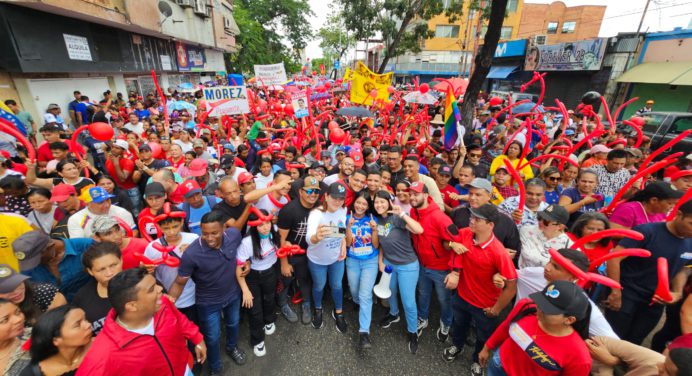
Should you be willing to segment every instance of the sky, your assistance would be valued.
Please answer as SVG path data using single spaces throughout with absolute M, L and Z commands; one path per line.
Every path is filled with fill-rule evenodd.
M 647 0 L 562 0 L 568 6 L 591 5 L 607 5 L 599 36 L 604 37 L 614 36 L 619 32 L 636 32 Z M 642 32 L 667 31 L 677 27 L 687 28 L 692 26 L 692 0 L 651 0 L 642 28 Z M 329 11 L 329 5 L 333 0 L 308 0 L 315 15 L 309 20 L 315 33 L 325 22 Z M 322 52 L 319 46 L 319 40 L 315 39 L 308 44 L 307 50 L 307 57 L 312 58 L 322 57 Z M 553 1 L 541 0 L 529 0 L 524 3 L 550 3 Z

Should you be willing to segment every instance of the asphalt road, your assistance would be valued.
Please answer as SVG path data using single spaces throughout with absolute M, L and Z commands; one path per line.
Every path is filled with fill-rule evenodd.
M 279 314 L 276 332 L 265 340 L 267 352 L 264 357 L 259 358 L 254 355 L 249 344 L 249 327 L 247 314 L 242 314 L 239 346 L 246 352 L 248 360 L 244 366 L 238 366 L 222 351 L 225 375 L 405 375 L 464 375 L 469 374 L 471 347 L 467 346 L 462 354 L 452 363 L 445 362 L 442 358 L 442 352 L 445 347 L 450 345 L 451 338 L 445 343 L 438 342 L 435 333 L 439 325 L 439 310 L 434 297 L 431 309 L 430 325 L 420 337 L 418 352 L 414 355 L 408 351 L 408 342 L 403 314 L 400 322 L 393 324 L 389 329 L 381 329 L 378 325 L 380 319 L 386 315 L 387 309 L 379 305 L 373 306 L 373 323 L 371 327 L 371 340 L 374 347 L 362 352 L 358 346 L 358 328 L 357 317 L 349 300 L 345 302 L 344 308 L 349 326 L 347 333 L 341 334 L 336 329 L 334 321 L 329 313 L 332 306 L 325 293 L 325 326 L 318 330 L 299 322 L 294 324 L 288 322 Z

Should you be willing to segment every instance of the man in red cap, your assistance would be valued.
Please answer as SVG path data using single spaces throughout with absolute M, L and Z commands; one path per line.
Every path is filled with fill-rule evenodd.
M 132 203 L 136 216 L 141 208 L 141 195 L 138 187 L 133 179 L 133 175 L 136 168 L 134 161 L 126 155 L 130 145 L 124 140 L 119 139 L 114 142 L 109 155 L 106 161 L 106 169 L 109 175 L 113 177 L 116 184 L 119 188 L 125 190 Z
M 248 194 L 256 189 L 256 185 L 254 179 L 254 175 L 246 171 L 242 172 L 238 175 L 237 182 L 240 187 L 241 191 L 244 195 Z
M 181 186 L 182 193 L 186 201 L 182 205 L 182 209 L 186 215 L 185 219 L 187 227 L 191 232 L 201 236 L 201 231 L 200 222 L 203 215 L 211 211 L 212 209 L 219 201 L 216 196 L 210 195 L 203 195 L 203 192 L 196 180 L 186 180 Z
M 54 187 L 52 191 L 52 195 L 50 201 L 56 203 L 58 207 L 54 214 L 55 225 L 53 227 L 51 234 L 58 235 L 62 237 L 69 238 L 69 232 L 67 228 L 67 223 L 70 216 L 80 210 L 84 209 L 87 205 L 78 197 L 75 187 L 69 184 L 61 183 Z
M 199 185 L 204 195 L 213 195 L 218 186 L 215 175 L 208 170 L 208 163 L 205 159 L 197 158 L 191 161 L 188 170 L 189 176 L 193 178 Z

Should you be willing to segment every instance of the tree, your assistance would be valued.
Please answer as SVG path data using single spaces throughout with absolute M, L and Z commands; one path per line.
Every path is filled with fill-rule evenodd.
M 472 126 L 474 115 L 474 111 L 478 96 L 484 81 L 490 70 L 492 60 L 500 38 L 502 25 L 504 21 L 508 0 L 493 0 L 490 9 L 488 17 L 488 25 L 483 44 L 480 48 L 478 53 L 474 58 L 474 68 L 464 95 L 464 99 L 461 110 L 462 123 L 468 130 Z
M 429 29 L 428 21 L 436 16 L 444 14 L 450 23 L 454 23 L 462 13 L 463 7 L 463 0 L 449 0 L 445 8 L 445 2 L 438 0 L 339 0 L 341 7 L 340 15 L 343 20 L 347 30 L 353 33 L 354 40 L 366 40 L 380 36 L 384 45 L 384 56 L 377 73 L 383 73 L 386 66 L 391 58 L 410 52 L 417 53 L 421 51 L 421 42 L 434 36 L 434 31 Z
M 307 0 L 235 0 L 234 5 L 234 17 L 241 32 L 236 38 L 237 52 L 230 55 L 229 61 L 232 70 L 242 72 L 252 72 L 254 64 L 269 64 L 283 62 L 288 72 L 300 71 L 299 56 L 298 52 L 306 46 L 308 41 L 312 38 L 312 31 L 309 24 L 304 20 L 314 15 Z

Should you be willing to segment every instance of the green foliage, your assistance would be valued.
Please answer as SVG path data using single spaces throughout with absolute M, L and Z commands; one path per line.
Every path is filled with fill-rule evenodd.
M 341 59 L 345 52 L 356 45 L 356 41 L 354 37 L 346 32 L 345 26 L 336 11 L 331 6 L 333 13 L 327 20 L 326 24 L 318 31 L 317 35 L 320 40 L 320 44 L 319 45 L 323 52 L 323 56 L 332 60 Z
M 312 37 L 312 31 L 306 19 L 314 15 L 307 0 L 235 0 L 234 5 L 234 17 L 241 32 L 236 38 L 237 52 L 229 55 L 229 64 L 232 71 L 247 73 L 253 72 L 255 64 L 269 64 L 284 62 L 287 72 L 298 72 L 300 67 L 298 51 L 304 48 Z M 277 32 L 281 29 L 282 35 Z
M 456 22 L 463 13 L 463 0 L 448 0 L 449 6 L 445 9 L 443 0 L 337 0 L 341 8 L 340 15 L 346 28 L 356 40 L 366 40 L 381 36 L 385 48 L 383 60 L 378 71 L 382 73 L 390 58 L 410 52 L 417 53 L 421 51 L 421 42 L 434 36 L 434 31 L 429 29 L 428 21 L 434 17 L 440 15 L 445 15 L 450 23 Z

